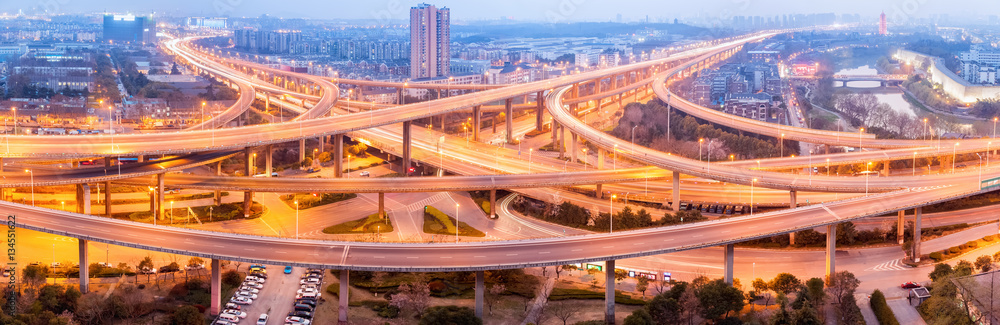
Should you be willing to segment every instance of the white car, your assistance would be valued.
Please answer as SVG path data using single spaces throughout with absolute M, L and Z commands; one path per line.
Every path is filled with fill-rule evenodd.
M 237 310 L 231 310 L 227 309 L 222 312 L 224 314 L 228 314 L 236 316 L 241 319 L 246 318 L 247 316 L 246 312 L 244 312 Z
M 321 280 L 317 278 L 308 278 L 300 281 L 300 284 L 320 284 L 321 282 Z
M 319 285 L 317 284 L 302 284 L 304 285 L 300 285 L 300 289 L 314 289 L 318 290 L 319 289 Z
M 306 325 L 310 324 L 310 321 L 311 320 L 296 316 L 288 316 L 285 321 L 286 323 L 299 324 Z
M 308 292 L 304 293 L 300 293 L 296 295 L 296 299 L 300 299 L 305 298 L 315 299 L 319 297 L 319 293 L 317 292 Z
M 203 269 L 206 267 L 202 264 L 197 264 L 193 265 L 189 265 L 184 268 L 187 270 L 198 270 Z
M 267 324 L 268 316 L 267 314 L 261 314 L 257 320 L 256 323 L 256 325 L 265 325 Z
M 315 288 L 302 288 L 297 291 L 297 294 L 310 293 L 315 293 L 319 291 Z
M 227 302 L 224 308 L 227 309 L 241 310 L 241 306 L 234 303 L 230 302 L 228 304 Z
M 238 296 L 251 298 L 249 299 L 257 299 L 258 297 L 258 295 L 247 291 L 240 291 L 235 294 Z
M 252 281 L 260 283 L 265 283 L 266 281 L 267 280 L 261 277 L 252 276 L 248 276 L 243 280 L 246 281 Z
M 248 286 L 253 287 L 258 289 L 262 289 L 263 285 L 259 283 L 252 281 L 248 281 L 243 283 L 244 286 Z
M 238 289 L 240 291 L 246 291 L 251 293 L 258 294 L 259 293 L 259 289 L 247 286 L 243 286 Z
M 245 305 L 249 305 L 253 303 L 253 299 L 247 297 L 237 296 L 233 296 L 230 301 L 237 304 Z

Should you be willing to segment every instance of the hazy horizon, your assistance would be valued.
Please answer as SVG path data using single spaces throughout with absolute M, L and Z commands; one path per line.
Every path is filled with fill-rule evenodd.
M 494 20 L 502 18 L 524 21 L 568 22 L 573 21 L 615 21 L 620 13 L 624 22 L 641 20 L 648 16 L 651 20 L 699 17 L 723 19 L 734 16 L 770 16 L 788 14 L 830 13 L 843 14 L 860 14 L 864 17 L 875 17 L 882 11 L 898 20 L 941 14 L 952 16 L 978 16 L 999 14 L 981 10 L 996 5 L 990 0 L 966 0 L 945 2 L 924 0 L 898 0 L 873 2 L 869 0 L 853 0 L 813 2 L 805 1 L 708 0 L 695 3 L 684 1 L 625 0 L 619 1 L 577 0 L 509 0 L 504 2 L 426 1 L 436 6 L 452 8 L 452 20 Z M 111 12 L 155 13 L 171 16 L 210 16 L 255 17 L 265 14 L 286 18 L 333 19 L 372 19 L 381 21 L 407 19 L 408 9 L 423 1 L 403 1 L 397 0 L 337 2 L 318 3 L 313 1 L 293 0 L 276 3 L 258 0 L 177 0 L 166 3 L 157 2 L 114 0 L 91 1 L 53 0 L 34 1 L 15 0 L 0 2 L 0 12 L 14 14 L 21 10 L 26 14 L 36 14 L 44 12 L 60 14 L 80 14 L 104 11 Z

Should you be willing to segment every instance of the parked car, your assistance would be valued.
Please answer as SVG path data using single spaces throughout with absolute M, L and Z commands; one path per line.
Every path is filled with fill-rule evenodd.
M 228 310 L 228 309 L 221 312 L 224 314 L 229 314 L 234 315 L 240 318 L 241 319 L 248 317 L 247 316 L 246 312 L 241 311 L 237 310 Z
M 285 266 L 284 271 L 285 274 L 291 274 L 292 272 L 292 266 Z
M 198 264 L 194 265 L 189 265 L 184 268 L 187 270 L 198 270 L 203 269 L 206 267 L 202 264 Z
M 302 279 L 300 282 L 300 284 L 317 284 L 321 283 L 321 280 L 317 278 L 305 278 L 307 279 Z
M 311 307 L 316 307 L 317 303 L 315 299 L 303 298 L 299 298 L 301 299 L 296 299 L 296 304 L 300 304 L 307 305 Z
M 242 284 L 245 286 L 248 286 L 253 287 L 258 289 L 262 289 L 262 284 L 252 281 L 246 281 Z
M 237 304 L 230 302 L 228 304 L 227 302 L 224 308 L 226 309 L 230 309 L 241 310 L 241 306 Z
M 314 287 L 305 287 L 307 288 L 303 288 L 299 289 L 296 293 L 298 294 L 309 293 L 315 293 L 320 292 Z
M 237 296 L 250 298 L 251 299 L 257 299 L 258 297 L 258 295 L 247 291 L 240 291 L 236 293 Z
M 237 304 L 246 305 L 252 304 L 253 300 L 253 299 L 247 297 L 235 296 L 230 299 L 230 301 Z
M 306 325 L 310 324 L 310 321 L 311 320 L 296 316 L 290 316 L 285 319 L 286 323 L 301 324 Z
M 267 282 L 265 281 L 267 280 L 262 277 L 252 276 L 248 276 L 243 280 L 246 281 L 251 281 L 261 283 Z
M 314 308 L 313 306 L 305 304 L 298 303 L 294 305 L 293 308 L 296 311 L 305 311 L 312 312 Z
M 259 294 L 259 289 L 247 286 L 241 286 L 239 289 L 239 291 L 245 291 L 256 294 Z
M 909 289 L 922 287 L 922 285 L 918 283 L 912 282 L 906 282 L 901 285 L 901 288 L 905 289 Z
M 154 274 L 158 271 L 154 268 L 144 268 L 140 270 L 141 275 L 142 274 Z
M 368 171 L 362 171 L 358 174 L 362 177 L 370 177 L 370 172 Z
M 256 322 L 256 325 L 265 325 L 267 324 L 268 316 L 267 314 L 261 314 L 258 318 Z
M 296 316 L 305 318 L 309 318 L 311 319 L 313 315 L 311 312 L 305 311 L 293 311 L 288 314 L 288 316 Z

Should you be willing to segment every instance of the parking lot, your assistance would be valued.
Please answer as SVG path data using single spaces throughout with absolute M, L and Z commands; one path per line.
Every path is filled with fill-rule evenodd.
M 299 283 L 305 269 L 300 268 L 293 268 L 290 274 L 284 274 L 284 266 L 278 265 L 266 265 L 266 271 L 267 277 L 252 303 L 248 305 L 240 305 L 241 311 L 246 313 L 246 318 L 241 320 L 236 324 L 256 324 L 259 316 L 266 313 L 268 317 L 266 324 L 285 324 L 285 319 L 292 310 L 296 293 L 299 289 Z M 230 297 L 223 297 L 223 307 L 230 301 Z M 249 270 L 241 270 L 242 274 L 248 274 Z

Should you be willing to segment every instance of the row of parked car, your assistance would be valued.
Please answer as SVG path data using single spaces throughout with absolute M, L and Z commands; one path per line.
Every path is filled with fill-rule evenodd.
M 228 325 L 237 324 L 243 319 L 247 318 L 247 313 L 243 310 L 243 306 L 250 305 L 256 300 L 267 278 L 267 273 L 266 266 L 254 264 L 250 268 L 250 273 L 243 281 L 241 285 L 227 303 L 214 324 L 217 325 Z M 266 324 L 268 315 L 262 313 L 258 319 L 257 324 Z
M 313 321 L 314 313 L 320 299 L 324 274 L 323 269 L 307 269 L 300 279 L 300 287 L 297 291 L 293 307 L 293 311 L 288 314 L 285 320 L 285 325 L 310 325 Z
M 683 211 L 699 211 L 703 213 L 724 214 L 735 215 L 750 213 L 750 206 L 736 205 L 712 204 L 690 204 L 682 201 L 680 208 Z

